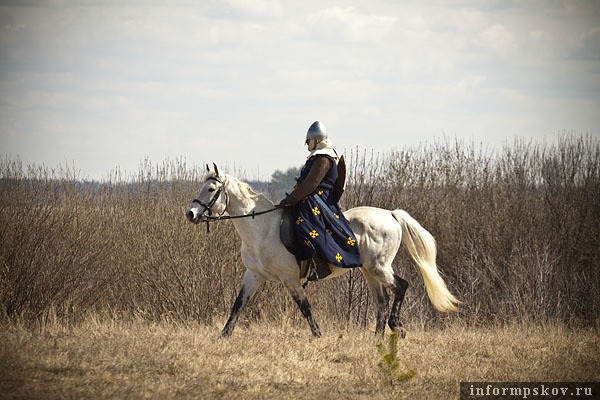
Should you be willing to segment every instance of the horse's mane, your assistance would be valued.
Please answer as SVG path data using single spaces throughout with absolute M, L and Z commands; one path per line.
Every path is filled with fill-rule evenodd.
M 223 180 L 224 184 L 235 185 L 235 189 L 237 189 L 243 197 L 253 200 L 257 203 L 260 201 L 266 201 L 271 207 L 274 203 L 266 197 L 263 193 L 258 192 L 252 188 L 249 184 L 238 179 L 230 175 L 226 174 L 220 177 Z M 211 171 L 204 177 L 203 181 L 205 181 L 212 177 L 213 178 L 217 178 L 217 175 Z
M 230 181 L 235 182 L 240 193 L 245 197 L 254 200 L 258 204 L 259 201 L 266 201 L 270 206 L 273 205 L 272 201 L 267 198 L 263 193 L 258 192 L 247 183 L 240 180 L 229 175 L 227 175 Z
M 259 197 L 263 195 L 263 194 L 258 192 L 251 187 L 248 183 L 235 179 L 234 180 L 238 186 L 239 191 L 246 197 L 249 197 L 253 199 L 257 199 Z

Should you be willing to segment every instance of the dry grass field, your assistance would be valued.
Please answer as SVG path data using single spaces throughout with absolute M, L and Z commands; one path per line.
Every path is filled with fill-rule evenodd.
M 360 273 L 356 269 L 337 279 L 308 285 L 308 295 L 325 337 L 314 340 L 300 312 L 280 283 L 265 283 L 242 315 L 232 338 L 224 341 L 218 336 L 239 289 L 244 269 L 240 253 L 240 240 L 230 222 L 213 223 L 210 230 L 187 223 L 184 213 L 199 186 L 204 167 L 187 165 L 184 160 L 167 160 L 161 164 L 141 163 L 138 174 L 128 175 L 116 169 L 104 182 L 84 182 L 71 167 L 55 169 L 0 159 L 0 399 L 168 399 L 258 398 L 348 399 L 458 399 L 459 381 L 600 381 L 600 141 L 595 137 L 567 135 L 554 144 L 516 142 L 492 154 L 471 144 L 446 142 L 394 151 L 381 155 L 353 152 L 348 155 L 349 182 L 341 204 L 346 209 L 359 205 L 405 210 L 430 231 L 437 241 L 439 269 L 451 292 L 463 302 L 458 313 L 449 317 L 434 310 L 427 298 L 422 278 L 404 250 L 400 251 L 392 267 L 411 284 L 400 315 L 409 333 L 393 353 L 387 336 L 382 348 L 373 335 L 375 311 L 372 298 Z M 388 355 L 399 363 L 392 369 Z
M 56 324 L 49 324 L 41 329 L 22 328 L 14 324 L 0 331 L 0 399 L 283 399 L 458 399 L 459 381 L 600 381 L 600 333 L 593 329 L 570 330 L 562 326 L 513 326 L 501 328 L 467 328 L 454 324 L 442 329 L 426 330 L 420 328 L 410 329 L 405 339 L 399 341 L 397 356 L 399 361 L 398 375 L 404 374 L 404 379 L 390 379 L 381 366 L 383 358 L 373 333 L 366 329 L 342 329 L 325 321 L 323 338 L 313 339 L 305 325 L 287 322 L 272 324 L 260 323 L 241 324 L 230 339 L 219 339 L 220 325 L 168 323 L 150 323 L 144 320 L 122 321 L 89 317 L 77 327 L 66 328 Z M 411 370 L 415 377 L 406 377 Z

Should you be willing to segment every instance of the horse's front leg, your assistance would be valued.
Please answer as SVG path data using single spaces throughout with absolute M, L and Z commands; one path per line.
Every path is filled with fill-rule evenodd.
M 252 272 L 247 270 L 244 275 L 242 286 L 238 295 L 231 309 L 229 318 L 221 333 L 221 337 L 227 337 L 231 335 L 240 314 L 249 301 L 254 295 L 259 287 L 264 282 L 264 278 Z
M 290 293 L 304 316 L 307 320 L 312 333 L 316 337 L 321 337 L 322 334 L 318 325 L 312 314 L 312 309 L 307 297 L 304 289 L 301 284 L 299 279 L 288 279 L 290 280 L 283 281 L 283 283 Z

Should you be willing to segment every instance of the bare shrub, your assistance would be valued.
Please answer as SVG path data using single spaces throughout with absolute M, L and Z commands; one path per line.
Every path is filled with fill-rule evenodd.
M 390 209 L 404 208 L 437 239 L 439 267 L 451 291 L 464 301 L 459 318 L 473 324 L 559 320 L 569 323 L 593 325 L 600 314 L 600 299 L 597 295 L 600 278 L 600 145 L 596 137 L 565 135 L 554 145 L 517 141 L 494 153 L 472 143 L 447 140 L 379 154 L 355 149 L 348 154 L 349 180 L 342 207 L 368 205 Z M 72 168 L 51 169 L 41 166 L 23 166 L 19 160 L 0 161 L 0 316 L 32 322 L 49 316 L 70 323 L 94 312 L 156 320 L 198 320 L 210 323 L 214 317 L 224 318 L 238 293 L 244 269 L 239 252 L 240 242 L 230 221 L 211 224 L 211 234 L 205 234 L 205 227 L 188 224 L 183 213 L 198 189 L 203 169 L 187 165 L 185 161 L 178 159 L 156 164 L 144 160 L 136 174 L 130 176 L 117 169 L 103 182 L 83 182 Z M 373 303 L 361 274 L 354 270 L 341 278 L 307 286 L 317 316 L 335 324 L 366 326 L 373 323 Z M 448 317 L 435 311 L 428 302 L 422 280 L 407 254 L 399 253 L 394 268 L 411 284 L 402 314 L 406 321 L 424 325 L 443 324 Z M 280 283 L 266 284 L 242 316 L 242 321 L 287 319 L 295 324 L 305 323 L 292 300 Z

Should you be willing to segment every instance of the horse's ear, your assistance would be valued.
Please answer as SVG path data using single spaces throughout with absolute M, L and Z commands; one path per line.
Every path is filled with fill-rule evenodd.
M 218 168 L 216 164 L 217 163 L 213 163 L 215 173 L 218 178 L 220 176 Z
M 210 172 L 210 169 L 208 164 L 206 164 L 206 168 L 207 172 Z

